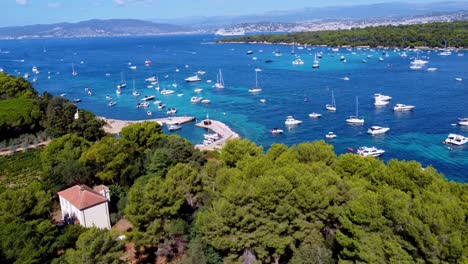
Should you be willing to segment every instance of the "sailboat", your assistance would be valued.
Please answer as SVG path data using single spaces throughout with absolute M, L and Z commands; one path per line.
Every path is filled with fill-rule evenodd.
M 221 69 L 219 69 L 219 72 L 217 76 L 217 82 L 215 84 L 215 88 L 221 89 L 224 88 L 224 80 L 222 74 Z
M 293 41 L 292 46 L 291 54 L 295 54 L 295 44 Z
M 314 61 L 312 67 L 313 68 L 319 68 L 320 67 L 319 62 L 319 60 L 317 58 L 317 54 L 315 54 Z
M 79 74 L 75 71 L 74 67 L 74 65 L 72 62 L 72 75 L 75 76 Z
M 133 80 L 133 90 L 132 94 L 135 96 L 139 96 L 140 94 L 139 93 L 135 88 L 135 80 Z
M 121 80 L 118 86 L 118 87 L 122 88 L 126 87 L 126 83 L 123 79 L 123 72 L 121 72 Z
M 259 70 L 257 69 L 255 69 L 255 87 L 249 89 L 248 92 L 251 93 L 258 93 L 262 91 L 262 90 L 258 85 L 258 74 L 257 74 Z
M 352 124 L 363 124 L 365 119 L 359 118 L 358 111 L 358 98 L 356 95 L 356 114 L 355 116 L 351 116 L 347 119 L 346 120 L 347 123 Z
M 336 110 L 336 104 L 333 91 L 332 89 L 332 100 L 331 104 L 327 104 L 326 107 L 327 110 L 333 112 L 337 111 Z

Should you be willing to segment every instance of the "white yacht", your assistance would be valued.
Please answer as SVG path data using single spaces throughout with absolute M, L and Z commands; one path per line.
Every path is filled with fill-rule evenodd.
M 117 105 L 115 104 L 117 103 L 112 101 L 108 103 L 108 106 L 111 107 Z
M 191 97 L 190 102 L 193 103 L 197 103 L 202 102 L 200 101 L 204 98 L 200 97 Z
M 312 118 L 319 118 L 323 115 L 318 113 L 312 112 L 314 113 L 309 114 L 309 117 Z
M 303 65 L 304 63 L 304 61 L 299 57 L 297 57 L 296 60 L 295 60 L 291 63 L 294 65 Z
M 372 135 L 383 134 L 390 130 L 390 128 L 377 126 L 371 126 L 367 131 L 367 133 Z
M 345 121 L 349 124 L 353 124 L 360 125 L 364 123 L 364 119 L 360 118 L 359 119 L 358 110 L 358 98 L 356 95 L 356 115 L 354 116 L 349 116 L 349 118 Z
M 143 102 L 138 104 L 137 103 L 137 108 L 146 107 L 150 106 L 149 105 L 149 102 Z
M 455 80 L 457 81 L 461 81 L 459 82 L 463 81 L 463 79 L 459 77 L 456 77 Z
M 169 108 L 167 111 L 168 116 L 169 115 L 174 114 L 178 111 L 177 110 L 176 108 Z
M 145 101 L 148 101 L 156 99 L 155 98 L 155 96 L 154 95 L 150 95 L 148 96 L 143 96 L 145 97 L 139 100 Z
M 416 106 L 401 104 L 396 104 L 393 109 L 395 111 L 412 111 L 415 107 Z
M 204 89 L 200 88 L 195 88 L 194 91 L 195 93 L 199 93 Z
M 163 95 L 167 95 L 172 94 L 176 91 L 172 90 L 169 90 L 165 89 L 161 91 L 160 94 Z
M 458 124 L 458 125 L 463 126 L 468 126 L 468 118 L 460 118 Z
M 467 143 L 468 143 L 468 138 L 461 135 L 457 134 L 450 133 L 446 139 L 444 141 L 445 144 L 451 144 L 459 146 L 463 145 Z
M 432 68 L 428 68 L 427 71 L 429 72 L 433 72 L 437 71 L 437 68 L 431 67 Z
M 328 139 L 332 139 L 336 138 L 336 134 L 333 133 L 335 132 L 329 132 L 324 136 Z
M 186 82 L 196 82 L 201 81 L 201 80 L 198 75 L 195 75 L 191 76 L 185 79 Z
M 282 134 L 283 132 L 283 130 L 278 128 L 272 128 L 274 129 L 270 130 L 270 133 L 275 135 L 276 134 Z
M 389 101 L 379 100 L 375 99 L 377 100 L 374 100 L 374 105 L 377 106 L 384 106 L 389 104 Z
M 204 104 L 210 104 L 211 102 L 211 100 L 207 99 L 202 99 L 200 102 Z
M 151 76 L 151 77 L 145 79 L 145 81 L 150 82 L 156 82 L 156 77 L 155 76 Z
M 393 98 L 390 96 L 384 95 L 379 93 L 375 93 L 374 96 L 374 100 L 378 100 L 387 101 L 391 100 Z
M 363 146 L 358 149 L 357 152 L 359 155 L 364 157 L 369 156 L 377 157 L 382 155 L 386 152 L 382 149 L 379 149 L 375 147 L 369 147 Z
M 302 123 L 302 121 L 294 119 L 292 116 L 287 116 L 287 118 L 285 122 L 285 125 L 289 126 L 293 125 L 297 125 Z
M 182 126 L 178 124 L 172 124 L 168 126 L 168 130 L 170 131 L 174 131 L 178 130 L 182 128 Z
M 135 89 L 132 93 L 133 95 L 137 97 L 138 96 L 141 94 L 137 91 Z

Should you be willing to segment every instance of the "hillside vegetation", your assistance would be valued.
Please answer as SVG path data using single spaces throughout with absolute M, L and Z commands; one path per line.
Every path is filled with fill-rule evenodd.
M 458 21 L 454 22 L 440 22 L 414 25 L 384 26 L 360 28 L 355 28 L 348 30 L 344 30 L 305 32 L 285 34 L 263 35 L 257 35 L 234 38 L 226 38 L 219 41 L 222 42 L 249 42 L 288 43 L 296 43 L 312 45 L 345 46 L 343 45 L 356 46 L 367 46 L 376 47 L 380 46 L 389 47 L 411 47 L 424 46 L 433 48 L 438 47 L 444 47 L 446 43 L 452 47 L 468 47 L 468 21 Z

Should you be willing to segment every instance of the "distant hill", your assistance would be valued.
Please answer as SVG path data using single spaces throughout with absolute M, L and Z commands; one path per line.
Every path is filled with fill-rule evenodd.
M 38 38 L 57 37 L 69 38 L 70 37 L 88 37 L 111 36 L 147 35 L 153 35 L 173 33 L 184 33 L 194 31 L 187 27 L 162 23 L 155 23 L 147 21 L 128 19 L 113 19 L 109 20 L 92 20 L 75 23 L 67 23 L 45 24 L 33 25 L 25 26 L 7 27 L 0 28 L 0 39 Z
M 453 12 L 465 10 L 468 10 L 468 1 L 446 1 L 448 2 L 425 3 L 408 3 L 402 2 L 382 3 L 366 5 L 336 6 L 317 8 L 306 8 L 284 11 L 274 11 L 261 14 L 255 14 L 236 16 L 191 17 L 167 20 L 154 19 L 151 21 L 183 25 L 190 25 L 200 27 L 220 27 L 244 23 L 272 22 L 291 23 L 296 23 L 320 20 L 329 20 L 333 19 L 346 20 L 362 20 L 389 17 L 401 17 L 425 15 L 433 13 Z

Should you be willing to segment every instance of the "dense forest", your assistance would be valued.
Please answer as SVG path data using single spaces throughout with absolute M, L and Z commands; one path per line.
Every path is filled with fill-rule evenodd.
M 410 47 L 420 47 L 443 48 L 446 44 L 451 47 L 468 47 L 468 21 L 457 21 L 455 22 L 439 22 L 423 24 L 392 26 L 383 26 L 360 28 L 355 28 L 348 30 L 335 30 L 281 34 L 257 35 L 223 39 L 219 42 L 237 42 L 260 43 L 264 42 L 271 43 L 295 43 L 311 45 L 344 46 L 397 47 L 403 48 Z
M 448 181 L 432 167 L 423 168 L 418 162 L 392 160 L 387 163 L 372 157 L 363 157 L 353 154 L 336 155 L 332 146 L 322 141 L 303 143 L 289 147 L 282 144 L 274 144 L 267 150 L 245 139 L 230 140 L 220 152 L 200 152 L 188 141 L 176 135 L 166 135 L 156 122 L 143 122 L 124 127 L 118 138 L 111 136 L 86 138 L 80 130 L 55 137 L 47 147 L 0 158 L 0 237 L 0 263 L 120 263 L 132 261 L 138 263 L 350 263 L 464 263 L 468 261 L 468 185 Z M 117 240 L 116 230 L 85 229 L 78 225 L 59 226 L 51 219 L 59 207 L 56 192 L 76 184 L 98 185 L 103 183 L 111 188 L 111 221 L 114 225 L 120 219 L 128 219 L 133 227 L 126 235 L 125 240 Z

